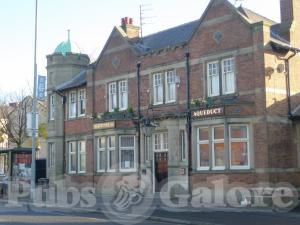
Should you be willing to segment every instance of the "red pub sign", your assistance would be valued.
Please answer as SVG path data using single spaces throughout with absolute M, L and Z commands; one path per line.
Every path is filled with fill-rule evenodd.
M 192 112 L 192 116 L 193 118 L 206 117 L 222 115 L 224 114 L 224 107 L 219 107 L 217 108 L 203 109 L 195 111 Z

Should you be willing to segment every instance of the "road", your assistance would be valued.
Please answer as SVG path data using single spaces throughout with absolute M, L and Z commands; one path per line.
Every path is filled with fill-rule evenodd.
M 300 210 L 296 210 L 292 212 L 282 213 L 276 213 L 271 211 L 241 210 L 230 211 L 222 210 L 208 210 L 198 211 L 188 210 L 184 212 L 171 212 L 161 208 L 157 208 L 146 221 L 137 223 L 141 225 L 169 225 L 167 224 L 180 225 L 188 224 L 199 225 L 269 225 L 299 225 L 300 217 Z M 0 203 L 0 225 L 23 225 L 21 224 L 28 225 L 55 225 L 74 224 L 93 225 L 97 224 L 102 225 L 116 225 L 118 224 L 107 219 L 105 211 L 76 209 L 58 208 L 34 207 L 24 204 L 20 207 L 10 207 Z M 126 223 L 126 221 L 119 221 L 119 224 L 130 225 L 135 223 Z
M 78 215 L 78 214 L 74 215 L 74 213 L 62 212 L 56 212 L 50 211 L 48 212 L 44 210 L 43 212 L 21 211 L 23 210 L 17 211 L 13 211 L 15 210 L 9 211 L 0 209 L 0 224 L 7 225 L 66 225 L 75 224 L 92 225 L 98 224 L 101 225 L 117 225 L 117 223 L 114 223 L 99 215 L 87 214 Z M 170 223 L 164 223 L 156 222 L 147 221 L 138 224 L 143 225 L 170 225 Z

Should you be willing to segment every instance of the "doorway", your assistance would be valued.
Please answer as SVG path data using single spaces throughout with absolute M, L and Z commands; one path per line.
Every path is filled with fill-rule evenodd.
M 168 175 L 168 152 L 156 152 L 155 154 L 154 152 L 155 164 L 155 180 L 156 178 L 155 185 L 155 192 L 158 192 L 165 191 L 161 188 L 165 188 L 167 187 L 163 185 L 167 183 Z

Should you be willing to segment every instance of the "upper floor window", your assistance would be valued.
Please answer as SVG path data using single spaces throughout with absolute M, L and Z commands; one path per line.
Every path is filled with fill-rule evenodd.
M 55 98 L 54 94 L 51 94 L 49 97 L 49 120 L 54 120 L 55 106 Z
M 153 104 L 156 105 L 166 103 L 171 103 L 176 101 L 176 75 L 174 70 L 172 70 L 162 73 L 157 73 L 153 75 Z
M 69 93 L 69 101 L 68 110 L 69 118 L 74 118 L 78 116 L 79 117 L 84 116 L 86 113 L 86 90 L 84 89 L 82 89 L 78 91 L 73 91 Z
M 154 74 L 153 79 L 153 88 L 154 100 L 154 104 L 162 104 L 163 102 L 163 74 L 161 73 L 157 74 Z
M 126 110 L 127 108 L 128 102 L 127 104 L 128 99 L 127 92 L 127 81 L 120 81 L 119 84 L 119 106 L 120 110 Z
M 128 107 L 128 93 L 127 82 L 126 80 L 122 80 L 122 81 L 110 83 L 108 86 L 108 93 L 109 98 L 108 102 L 109 106 L 109 112 L 113 112 L 116 108 L 119 108 L 121 110 L 126 110 Z
M 71 92 L 69 95 L 69 118 L 73 118 L 76 117 L 76 92 Z
M 168 71 L 166 75 L 166 102 L 175 102 L 176 100 L 176 76 L 174 72 L 175 71 Z
M 78 102 L 78 116 L 84 116 L 86 112 L 86 91 L 83 89 L 79 91 Z
M 222 93 L 223 95 L 230 94 L 234 93 L 236 89 L 235 84 L 235 67 L 234 58 L 228 58 L 220 61 L 215 61 L 207 63 L 207 86 L 208 96 L 211 97 L 218 96 Z

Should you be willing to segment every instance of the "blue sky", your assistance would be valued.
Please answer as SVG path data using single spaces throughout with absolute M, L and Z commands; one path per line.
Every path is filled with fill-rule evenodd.
M 38 73 L 42 75 L 46 75 L 46 55 L 51 54 L 59 43 L 67 38 L 67 30 L 71 29 L 71 39 L 76 43 L 83 53 L 90 55 L 91 59 L 95 60 L 99 54 L 111 31 L 115 25 L 120 25 L 121 18 L 127 16 L 133 18 L 135 24 L 139 24 L 139 5 L 144 4 L 150 10 L 145 12 L 145 17 L 151 17 L 145 21 L 149 23 L 143 27 L 145 34 L 149 34 L 190 21 L 200 18 L 207 5 L 210 0 L 126 0 L 128 1 L 117 0 L 39 0 L 38 15 L 38 32 L 37 55 Z M 0 42 L 0 59 L 1 73 L 0 92 L 12 92 L 22 90 L 30 92 L 32 88 L 33 68 L 34 18 L 35 0 L 0 0 L 0 25 L 1 29 Z M 276 21 L 280 20 L 279 0 L 243 0 L 243 6 L 253 10 L 263 15 Z M 229 0 L 234 4 L 235 0 Z

